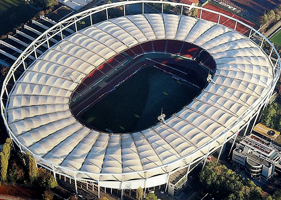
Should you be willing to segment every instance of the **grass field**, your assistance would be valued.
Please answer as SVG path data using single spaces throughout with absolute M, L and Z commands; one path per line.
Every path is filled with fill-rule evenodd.
M 152 67 L 148 67 L 143 69 L 134 75 L 115 90 L 102 99 L 102 100 L 95 104 L 81 116 L 81 121 L 93 128 L 105 131 L 109 129 L 114 132 L 118 132 L 122 133 L 127 132 L 133 132 L 145 129 L 157 123 L 157 118 L 161 113 L 162 108 L 167 118 L 174 113 L 178 111 L 192 100 L 201 90 L 182 82 L 178 82 L 169 75 Z
M 33 8 L 26 4 L 25 4 L 24 0 L 1 0 L 0 3 L 0 35 L 6 34 L 7 33 L 13 30 L 13 28 L 18 27 L 21 23 L 25 23 L 26 22 L 34 16 L 40 10 L 37 10 Z
M 279 46 L 281 46 L 281 30 L 278 31 L 278 32 L 273 35 L 270 39 L 271 42 L 278 45 Z

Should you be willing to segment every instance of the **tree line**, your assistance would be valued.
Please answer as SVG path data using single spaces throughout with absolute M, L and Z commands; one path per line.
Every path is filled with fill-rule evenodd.
M 223 165 L 217 164 L 213 162 L 209 162 L 204 169 L 199 173 L 199 179 L 204 189 L 218 199 L 237 200 L 253 200 L 253 199 L 257 200 L 261 199 L 262 192 L 261 188 L 257 187 L 252 181 L 247 178 L 243 178 L 241 175 L 237 174 Z
M 281 107 L 276 103 L 272 103 L 264 109 L 261 115 L 261 123 L 270 128 L 274 129 L 278 131 L 281 131 Z
M 16 184 L 16 183 L 20 184 L 35 185 L 45 189 L 44 195 L 44 199 L 48 199 L 48 200 L 52 199 L 54 195 L 51 189 L 57 187 L 57 183 L 55 179 L 46 169 L 42 168 L 38 168 L 34 157 L 28 152 L 25 153 L 13 151 L 12 146 L 12 142 L 10 138 L 7 138 L 5 144 L 4 142 L 2 150 L 0 153 L 1 184 Z
M 200 172 L 199 176 L 199 180 L 202 185 L 204 190 L 210 193 L 215 199 L 236 200 L 263 200 L 261 199 L 270 200 L 281 200 L 281 189 L 274 192 L 272 196 L 269 196 L 265 198 L 262 198 L 262 192 L 261 188 L 255 185 L 254 182 L 247 178 L 242 177 L 240 174 L 237 174 L 223 165 L 217 164 L 213 162 L 209 162 L 204 169 Z
M 278 21 L 280 20 L 281 12 L 281 3 L 276 9 L 268 11 L 269 12 L 265 13 L 264 14 L 261 18 L 260 22 L 262 23 L 260 24 L 268 24 L 266 23 L 274 21 Z

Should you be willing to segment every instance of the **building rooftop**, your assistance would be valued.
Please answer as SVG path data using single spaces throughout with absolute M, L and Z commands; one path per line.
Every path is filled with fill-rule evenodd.
M 268 139 L 273 140 L 277 138 L 280 134 L 281 133 L 275 130 L 270 128 L 269 128 L 264 125 L 260 123 L 259 123 L 254 127 L 253 131 L 258 133 L 266 137 L 266 138 L 270 138 Z M 267 133 L 270 131 L 274 131 L 274 135 L 271 135 Z
M 243 144 L 249 147 L 255 151 L 256 151 L 264 155 L 269 157 L 272 153 L 273 153 L 274 149 L 268 145 L 270 145 L 270 143 L 265 141 L 258 137 L 254 135 L 250 135 L 249 137 L 243 138 L 245 139 L 240 142 Z

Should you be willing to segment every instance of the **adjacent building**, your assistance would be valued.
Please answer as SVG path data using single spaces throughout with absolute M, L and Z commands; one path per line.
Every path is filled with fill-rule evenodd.
M 272 176 L 276 167 L 280 168 L 280 158 L 279 151 L 272 146 L 271 142 L 265 140 L 255 135 L 251 134 L 238 143 L 232 154 L 232 160 L 237 163 L 245 167 L 247 174 L 252 178 L 259 178 L 259 177 L 267 179 Z

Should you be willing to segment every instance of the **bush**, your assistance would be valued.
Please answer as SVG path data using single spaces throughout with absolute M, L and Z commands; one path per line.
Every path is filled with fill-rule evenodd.
M 26 164 L 28 167 L 28 173 L 31 184 L 32 183 L 36 180 L 37 174 L 37 166 L 35 162 L 35 159 L 32 155 L 31 156 L 29 152 L 26 152 L 26 156 L 24 157 L 26 157 L 25 161 L 26 159 Z
M 42 199 L 47 200 L 52 200 L 54 196 L 54 194 L 52 190 L 48 189 L 49 190 L 45 190 L 44 193 L 44 198 Z
M 12 143 L 10 138 L 7 138 L 6 141 L 3 146 L 2 152 L 0 153 L 1 169 L 1 181 L 7 181 L 7 175 L 8 165 L 10 157 L 11 147 Z
M 57 183 L 54 177 L 50 173 L 45 170 L 47 169 L 39 168 L 38 167 L 38 172 L 37 181 L 39 185 L 39 186 L 43 187 L 47 189 L 51 189 L 57 187 Z
M 145 199 L 148 200 L 157 200 L 157 198 L 154 193 L 149 193 L 146 197 Z
M 143 189 L 140 187 L 139 187 L 136 192 L 136 199 L 138 200 L 142 200 L 143 193 Z
M 13 183 L 19 182 L 24 180 L 25 176 L 25 172 L 23 168 L 18 164 L 17 163 L 15 160 L 13 160 L 10 165 L 8 172 L 8 180 Z

